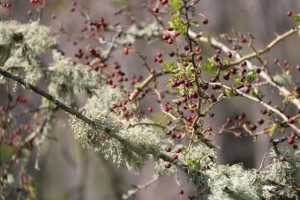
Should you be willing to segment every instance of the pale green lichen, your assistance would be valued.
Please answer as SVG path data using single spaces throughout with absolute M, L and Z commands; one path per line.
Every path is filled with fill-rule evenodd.
M 99 84 L 101 84 L 100 81 L 99 74 L 87 67 L 81 64 L 73 64 L 72 59 L 67 58 L 57 51 L 53 51 L 53 63 L 49 67 L 48 74 L 50 78 L 49 88 L 49 93 L 56 97 L 61 101 L 67 104 L 74 103 L 75 95 L 81 92 L 91 91 L 98 87 Z
M 17 73 L 21 73 L 24 69 L 25 73 L 25 81 L 32 84 L 36 83 L 36 81 L 40 79 L 42 75 L 41 59 L 41 55 L 48 50 L 55 48 L 57 44 L 55 37 L 51 36 L 51 32 L 49 28 L 40 24 L 37 22 L 33 22 L 26 24 L 22 24 L 18 22 L 14 21 L 2 21 L 0 24 L 0 54 L 1 52 L 0 62 L 1 66 L 5 66 L 7 69 L 12 68 L 17 69 Z
M 129 169 L 133 171 L 139 171 L 145 161 L 151 157 L 151 154 L 158 154 L 163 151 L 163 147 L 168 144 L 172 145 L 172 141 L 163 137 L 158 130 L 150 126 L 142 125 L 131 127 L 129 127 L 129 124 L 148 122 L 150 121 L 145 119 L 141 120 L 137 120 L 136 118 L 125 119 L 116 117 L 118 116 L 110 111 L 110 106 L 114 103 L 120 102 L 124 97 L 121 91 L 104 86 L 95 92 L 97 95 L 89 99 L 82 110 L 83 113 L 93 121 L 93 124 L 88 125 L 73 117 L 72 116 L 71 124 L 73 128 L 76 139 L 86 148 L 92 148 L 97 152 L 101 153 L 106 158 L 112 158 L 113 162 L 120 164 L 126 164 Z M 131 106 L 127 104 L 127 109 L 130 110 Z

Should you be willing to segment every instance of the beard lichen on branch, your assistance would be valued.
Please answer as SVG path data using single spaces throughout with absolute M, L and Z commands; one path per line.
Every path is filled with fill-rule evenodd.
M 4 67 L 9 70 L 15 69 L 13 70 L 20 75 L 24 70 L 25 74 L 24 78 L 26 82 L 33 84 L 42 77 L 41 57 L 43 53 L 51 49 L 57 48 L 57 41 L 51 34 L 50 28 L 42 25 L 37 22 L 31 22 L 26 24 L 22 24 L 16 21 L 2 21 L 0 24 L 0 67 Z
M 59 51 L 53 50 L 53 61 L 50 65 L 48 70 L 48 74 L 50 81 L 48 88 L 50 94 L 54 95 L 59 100 L 69 105 L 73 103 L 75 98 L 75 95 L 81 92 L 85 92 L 92 91 L 99 88 L 100 81 L 99 74 L 86 66 L 82 64 L 74 64 L 71 59 L 64 57 Z
M 119 102 L 124 98 L 122 92 L 107 86 L 103 86 L 96 90 L 96 96 L 90 98 L 82 109 L 82 113 L 88 117 L 93 121 L 92 125 L 86 124 L 76 118 L 71 116 L 70 124 L 73 128 L 76 140 L 77 140 L 81 143 L 83 147 L 93 149 L 97 152 L 101 153 L 106 159 L 112 158 L 113 162 L 119 164 L 124 163 L 132 171 L 139 171 L 146 160 L 152 157 L 157 161 L 159 153 L 164 151 L 164 147 L 168 146 L 174 146 L 172 140 L 164 138 L 164 135 L 158 130 L 149 126 L 142 126 L 129 127 L 129 124 L 133 124 L 139 122 L 150 122 L 149 120 L 145 119 L 140 120 L 133 118 L 128 119 L 119 117 L 117 113 L 112 112 L 110 108 L 111 104 L 115 102 Z M 128 105 L 127 109 L 132 109 L 130 105 Z

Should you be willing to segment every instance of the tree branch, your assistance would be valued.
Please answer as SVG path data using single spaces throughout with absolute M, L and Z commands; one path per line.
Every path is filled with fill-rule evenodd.
M 15 75 L 0 68 L 0 74 L 19 83 L 25 87 L 42 96 L 54 104 L 59 108 L 74 116 L 91 126 L 93 125 L 93 121 L 78 111 L 74 108 L 68 106 L 56 99 L 55 97 L 33 85 L 25 82 L 22 78 Z M 174 159 L 162 153 L 158 153 L 153 150 L 149 150 L 148 154 L 152 154 L 155 158 L 159 158 L 165 161 L 174 163 L 179 168 L 183 167 L 181 163 L 177 161 L 174 162 Z M 111 133 L 110 130 L 106 130 L 106 133 L 113 138 L 117 140 L 121 143 L 125 145 L 129 142 L 122 138 L 121 136 L 114 134 Z M 132 150 L 136 152 L 136 153 L 140 153 L 138 148 L 133 148 Z M 156 76 L 164 74 L 162 73 L 157 73 Z M 155 75 L 154 75 L 150 77 L 155 77 Z M 132 146 L 136 146 L 133 143 Z

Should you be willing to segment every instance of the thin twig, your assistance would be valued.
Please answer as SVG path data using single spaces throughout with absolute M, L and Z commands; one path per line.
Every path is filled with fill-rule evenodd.
M 154 183 L 161 177 L 159 176 L 155 176 L 153 179 L 142 185 L 133 186 L 135 187 L 135 188 L 131 190 L 130 190 L 125 194 L 123 194 L 122 199 L 124 200 L 128 199 L 133 196 L 137 194 L 136 193 L 143 189 L 146 189 L 147 188 Z

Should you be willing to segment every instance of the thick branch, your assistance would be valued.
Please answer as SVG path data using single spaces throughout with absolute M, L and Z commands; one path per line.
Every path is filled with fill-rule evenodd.
M 93 125 L 93 121 L 81 113 L 79 112 L 74 108 L 68 106 L 56 99 L 55 97 L 33 85 L 25 82 L 22 78 L 15 75 L 0 68 L 0 74 L 19 83 L 29 89 L 36 93 L 45 98 L 54 104 L 59 108 L 65 111 L 70 114 L 75 116 L 79 119 L 88 124 L 92 126 Z M 164 154 L 160 153 L 159 154 L 153 150 L 154 151 L 148 152 L 148 153 L 153 155 L 154 157 L 159 158 L 165 161 L 169 162 L 173 162 L 177 167 L 181 167 L 183 165 L 176 161 L 174 163 L 174 159 Z M 110 130 L 106 130 L 107 134 L 109 135 L 120 142 L 125 145 L 129 143 L 129 141 L 127 141 L 123 138 L 118 135 L 110 133 Z M 131 149 L 137 153 L 139 153 L 139 149 L 137 148 Z M 163 74 L 161 73 L 157 73 L 156 75 Z M 132 146 L 136 146 L 133 143 Z

